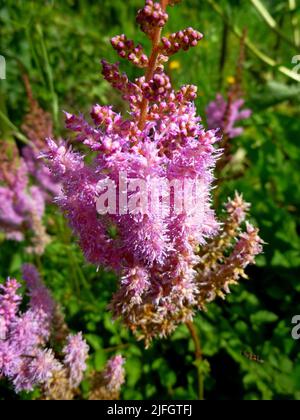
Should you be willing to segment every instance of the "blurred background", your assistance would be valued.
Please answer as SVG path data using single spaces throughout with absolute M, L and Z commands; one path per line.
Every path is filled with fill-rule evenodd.
M 230 163 L 219 174 L 221 181 L 215 197 L 218 213 L 222 212 L 221 203 L 238 190 L 251 205 L 252 222 L 261 229 L 261 236 L 266 243 L 264 255 L 259 257 L 257 266 L 248 270 L 249 279 L 233 289 L 232 295 L 224 302 L 220 300 L 210 306 L 208 312 L 199 314 L 196 319 L 203 352 L 203 374 L 205 386 L 205 398 L 209 400 L 300 399 L 300 342 L 291 338 L 292 317 L 300 314 L 300 213 L 300 161 L 299 146 L 300 110 L 300 2 L 295 0 L 226 0 L 186 0 L 171 10 L 167 30 L 169 34 L 190 25 L 206 36 L 195 50 L 174 56 L 169 65 L 168 72 L 175 86 L 194 83 L 199 89 L 198 110 L 206 126 L 206 107 L 220 93 L 226 98 L 230 90 L 238 81 L 241 94 L 253 116 L 242 122 L 245 131 L 230 142 Z M 6 80 L 0 80 L 0 141 L 13 137 L 22 149 L 22 124 L 29 105 L 22 75 L 28 74 L 34 97 L 43 109 L 51 113 L 56 137 L 66 137 L 62 111 L 88 114 L 93 103 L 112 104 L 123 112 L 122 100 L 101 77 L 100 60 L 119 61 L 109 42 L 112 36 L 123 33 L 147 46 L 147 41 L 135 23 L 136 12 L 143 4 L 143 0 L 88 0 L 42 1 L 0 0 L 0 54 L 6 59 Z M 64 308 L 69 325 L 84 332 L 92 351 L 90 365 L 100 370 L 111 355 L 118 351 L 126 357 L 127 382 L 121 397 L 125 399 L 197 399 L 197 382 L 193 343 L 186 326 L 181 326 L 170 339 L 154 342 L 150 349 L 146 351 L 118 321 L 113 323 L 107 305 L 116 287 L 117 278 L 113 275 L 86 264 L 80 250 L 55 205 L 48 205 L 44 219 L 51 241 L 42 257 L 28 255 L 23 242 L 7 241 L 0 231 L 0 277 L 3 281 L 8 275 L 19 277 L 22 263 L 33 262 L 38 265 L 48 286 Z M 8 388 L 0 383 L 0 398 L 15 398 Z M 124 61 L 122 67 L 132 79 L 140 74 Z M 264 365 L 245 357 L 245 353 L 259 356 Z M 22 394 L 19 398 L 31 398 Z

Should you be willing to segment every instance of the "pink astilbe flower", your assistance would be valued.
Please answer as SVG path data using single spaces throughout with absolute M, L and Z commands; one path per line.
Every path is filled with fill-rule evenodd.
M 31 391 L 37 386 L 43 385 L 48 398 L 59 395 L 73 397 L 75 391 L 82 379 L 86 366 L 85 362 L 87 357 L 88 347 L 80 334 L 69 337 L 64 351 L 65 357 L 64 361 L 59 360 L 52 349 L 46 348 L 51 334 L 53 310 L 53 303 L 51 299 L 50 292 L 45 289 L 37 272 L 33 266 L 27 265 L 24 270 L 31 292 L 36 290 L 36 294 L 31 294 L 30 308 L 23 312 L 19 311 L 22 299 L 18 292 L 20 285 L 17 281 L 8 279 L 5 285 L 0 285 L 0 377 L 4 376 L 12 383 L 16 392 Z M 60 388 L 57 382 L 57 378 L 63 380 Z
M 124 383 L 125 381 L 125 373 L 124 368 L 123 366 L 125 362 L 124 358 L 120 355 L 118 355 L 113 357 L 107 362 L 103 375 L 104 377 L 107 382 L 107 386 L 109 390 L 114 391 L 119 390 Z
M 249 264 L 253 264 L 257 255 L 261 254 L 263 250 L 262 246 L 264 243 L 258 234 L 259 230 L 251 225 L 250 223 L 246 223 L 246 231 L 240 235 L 240 239 L 236 245 L 233 253 L 231 257 L 231 263 L 236 266 L 241 266 L 244 270 Z M 238 263 L 232 263 L 237 259 Z
M 34 386 L 43 384 L 50 380 L 56 372 L 62 370 L 62 366 L 55 358 L 52 350 L 48 349 L 43 350 L 39 349 L 32 355 L 23 355 L 17 370 L 14 376 L 13 382 L 16 394 L 22 391 L 33 391 Z
M 86 342 L 83 338 L 81 332 L 76 335 L 69 335 L 67 338 L 67 345 L 64 347 L 63 352 L 65 356 L 64 359 L 64 365 L 68 368 L 69 372 L 69 379 L 71 384 L 74 388 L 78 387 L 81 382 L 83 378 L 83 374 L 87 367 L 86 362 L 88 355 L 89 348 Z
M 224 149 L 223 162 L 219 162 L 217 169 L 219 170 L 227 164 L 230 159 L 230 151 L 231 147 L 230 140 L 241 135 L 244 131 L 244 128 L 237 126 L 238 123 L 251 117 L 252 113 L 250 109 L 243 108 L 245 104 L 244 95 L 242 84 L 243 80 L 243 69 L 246 56 L 245 48 L 247 31 L 245 30 L 241 38 L 239 56 L 237 60 L 236 72 L 234 81 L 228 89 L 225 97 L 220 93 L 217 94 L 216 99 L 209 104 L 206 109 L 207 122 L 210 129 L 220 129 L 223 135 L 222 143 L 221 145 Z
M 245 270 L 249 264 L 254 264 L 256 256 L 262 253 L 262 246 L 264 242 L 262 240 L 258 235 L 258 230 L 248 223 L 246 232 L 241 234 L 238 241 L 233 250 L 232 254 L 228 257 L 224 259 L 223 263 L 219 265 L 218 270 L 212 273 L 206 278 L 201 279 L 203 284 L 207 283 L 211 289 L 210 297 L 207 297 L 207 302 L 214 300 L 217 295 L 224 298 L 225 297 L 224 293 L 229 294 L 231 285 L 237 285 L 240 278 L 247 278 Z
M 29 110 L 24 119 L 22 126 L 22 130 L 30 141 L 30 145 L 26 146 L 22 151 L 22 155 L 27 167 L 28 171 L 40 188 L 44 196 L 47 201 L 52 201 L 54 196 L 58 195 L 60 192 L 60 186 L 55 182 L 49 170 L 42 160 L 39 157 L 44 148 L 45 143 L 45 139 L 53 135 L 53 122 L 50 114 L 42 109 L 36 99 L 34 99 L 28 76 L 24 73 L 23 77 L 29 104 Z
M 244 201 L 242 196 L 236 193 L 234 199 L 229 199 L 225 206 L 227 216 L 224 221 L 222 228 L 218 236 L 201 249 L 199 253 L 200 261 L 196 268 L 198 273 L 197 278 L 199 286 L 198 304 L 200 308 L 205 308 L 206 304 L 212 301 L 218 297 L 225 298 L 226 294 L 230 293 L 230 286 L 238 284 L 238 281 L 243 278 L 247 278 L 245 271 L 248 265 L 255 263 L 255 257 L 263 252 L 263 240 L 258 236 L 259 230 L 246 221 L 251 204 Z M 244 227 L 245 221 L 247 226 Z
M 45 313 L 50 323 L 54 313 L 55 303 L 49 291 L 42 281 L 36 267 L 31 264 L 24 264 L 22 268 L 23 275 L 23 279 L 25 280 L 27 287 L 29 291 L 30 301 L 30 305 L 32 309 L 42 309 L 44 313 Z
M 29 375 L 31 376 L 32 382 L 41 384 L 46 382 L 51 379 L 54 372 L 58 372 L 62 369 L 62 365 L 55 359 L 55 355 L 51 349 L 47 349 L 43 350 L 38 350 L 29 365 Z
M 157 312 L 156 327 L 150 335 L 167 335 L 177 323 L 192 317 L 192 311 L 185 308 L 194 303 L 196 292 L 193 266 L 198 261 L 193 249 L 216 232 L 218 226 L 210 206 L 210 187 L 213 180 L 212 171 L 217 156 L 214 145 L 218 139 L 214 131 L 206 132 L 200 124 L 193 101 L 196 96 L 196 88 L 187 86 L 176 92 L 172 89 L 169 79 L 161 65 L 157 65 L 152 78 L 148 80 L 141 78 L 131 82 L 119 72 L 119 67 L 103 62 L 103 75 L 113 87 L 121 91 L 125 100 L 129 101 L 133 116 L 127 121 L 107 107 L 94 106 L 91 113 L 95 126 L 90 125 L 82 116 L 66 115 L 67 127 L 76 132 L 76 139 L 99 153 L 94 163 L 88 167 L 79 155 L 73 152 L 64 144 L 56 145 L 52 140 L 48 141 L 50 150 L 48 157 L 52 171 L 63 186 L 63 195 L 57 200 L 70 220 L 71 225 L 80 238 L 80 243 L 88 260 L 98 265 L 109 266 L 122 273 L 123 278 L 121 288 L 114 298 L 112 305 L 115 315 L 123 315 L 127 323 L 133 327 L 144 325 L 143 315 L 137 315 L 142 307 L 142 314 L 149 305 L 152 313 Z M 99 217 L 96 210 L 97 186 L 102 179 L 109 178 L 114 181 L 120 191 L 119 175 L 124 170 L 130 179 L 142 179 L 157 178 L 163 180 L 183 182 L 187 179 L 202 182 L 200 214 L 197 222 L 191 223 L 189 214 L 160 214 L 155 207 L 149 214 L 129 214 Z M 166 23 L 167 13 L 150 1 L 138 15 L 138 21 L 143 29 L 151 38 L 156 29 Z M 189 29 L 170 37 L 170 46 L 165 39 L 161 47 L 161 54 L 168 55 L 167 48 L 173 53 L 180 49 L 195 46 L 202 37 Z M 126 46 L 126 38 L 113 39 L 113 44 L 120 53 Z M 147 117 L 142 128 L 140 123 L 142 103 L 148 101 Z M 115 225 L 117 229 L 117 239 L 111 238 L 108 233 L 109 225 Z M 163 318 L 174 318 L 174 326 L 163 327 Z M 127 273 L 136 273 L 132 277 Z
M 89 396 L 89 400 L 118 400 L 120 396 L 121 387 L 125 382 L 125 368 L 124 370 L 125 359 L 120 355 L 116 355 L 109 360 L 106 365 L 103 371 L 99 373 L 95 373 L 92 378 L 91 389 Z
M 29 309 L 23 314 L 19 314 L 15 321 L 12 322 L 10 326 L 10 333 L 13 338 L 11 343 L 15 347 L 18 352 L 20 348 L 21 349 L 29 352 L 35 347 L 45 343 L 48 339 L 50 335 L 49 326 L 47 322 L 47 318 L 45 313 L 40 309 Z
M 219 129 L 230 138 L 234 138 L 240 136 L 245 130 L 241 127 L 237 127 L 236 124 L 243 120 L 248 120 L 251 116 L 253 112 L 249 109 L 240 109 L 244 106 L 245 102 L 243 99 L 239 99 L 235 100 L 231 103 L 227 102 L 221 94 L 218 94 L 215 101 L 211 102 L 206 109 L 207 121 L 208 127 L 211 129 Z
M 43 193 L 44 197 L 48 202 L 52 202 L 54 197 L 60 193 L 60 188 L 59 184 L 55 183 L 51 174 L 49 170 L 44 163 L 40 158 L 40 156 L 43 150 L 39 150 L 28 146 L 23 149 L 22 154 L 27 167 L 29 173 L 38 184 Z
M 5 172 L 0 175 L 1 186 L 0 187 L 0 229 L 4 232 L 7 239 L 9 240 L 24 241 L 26 236 L 30 236 L 31 246 L 27 249 L 31 253 L 42 254 L 46 246 L 49 242 L 49 238 L 46 233 L 45 228 L 42 222 L 42 218 L 45 210 L 45 199 L 43 191 L 37 185 L 31 185 L 28 170 L 25 161 L 21 158 L 16 158 L 11 164 L 9 175 Z
M 75 140 L 95 153 L 95 158 L 89 164 L 65 142 L 57 142 L 48 138 L 49 151 L 46 155 L 51 171 L 62 186 L 62 195 L 57 199 L 79 241 L 87 260 L 92 263 L 114 269 L 120 276 L 121 284 L 110 305 L 116 317 L 121 316 L 126 324 L 148 344 L 155 337 L 167 337 L 180 323 L 192 320 L 199 293 L 196 267 L 200 260 L 196 251 L 199 245 L 203 246 L 218 233 L 219 225 L 211 206 L 211 190 L 214 179 L 213 170 L 220 154 L 215 147 L 219 139 L 216 130 L 205 130 L 201 124 L 201 118 L 197 116 L 195 104 L 198 89 L 193 86 L 182 86 L 177 92 L 173 89 L 170 79 L 164 70 L 164 64 L 173 53 L 196 46 L 202 38 L 201 34 L 191 28 L 174 34 L 167 38 L 160 39 L 161 31 L 168 19 L 165 1 L 160 4 L 147 0 L 144 8 L 138 12 L 137 21 L 152 43 L 152 54 L 146 59 L 146 53 L 140 48 L 134 51 L 134 44 L 123 35 L 113 39 L 112 44 L 121 56 L 137 64 L 148 63 L 146 75 L 133 81 L 120 72 L 120 65 L 103 62 L 103 76 L 122 96 L 130 105 L 129 119 L 113 111 L 112 107 L 96 105 L 91 110 L 92 124 L 82 115 L 66 114 L 66 126 L 75 133 Z M 118 198 L 114 212 L 98 212 L 97 205 L 104 195 L 103 185 L 113 185 Z M 145 191 L 128 190 L 128 185 L 135 181 L 142 181 L 146 184 Z M 167 193 L 169 184 L 183 186 L 181 195 Z M 150 193 L 149 181 L 156 183 L 157 201 Z M 177 205 L 185 198 L 189 203 L 178 212 Z M 151 195 L 147 211 L 143 212 L 144 200 Z M 126 195 L 126 204 L 120 199 Z
M 1 336 L 5 339 L 9 327 L 12 322 L 15 321 L 20 304 L 22 299 L 17 293 L 21 285 L 14 279 L 8 279 L 5 285 L 0 285 L 0 309 L 1 331 Z
M 234 199 L 229 198 L 227 204 L 226 202 L 225 208 L 229 216 L 229 218 L 239 226 L 245 221 L 247 214 L 249 211 L 251 206 L 249 203 L 245 202 L 242 195 L 238 194 L 236 191 Z
M 35 376 L 31 376 L 30 366 L 39 351 L 45 344 L 50 335 L 49 326 L 46 321 L 46 314 L 40 309 L 30 309 L 23 313 L 19 312 L 19 306 L 21 302 L 21 298 L 17 293 L 20 286 L 15 280 L 8 280 L 6 284 L 2 287 L 2 292 L 0 295 L 0 312 L 6 321 L 6 326 L 5 333 L 0 340 L 0 376 L 4 375 L 11 380 L 17 393 L 23 390 L 30 391 L 36 385 Z M 49 365 L 49 375 L 51 372 L 51 365 Z
M 142 297 L 147 290 L 149 290 L 151 284 L 149 280 L 149 275 L 148 271 L 140 267 L 136 267 L 123 274 L 124 275 L 121 280 L 121 286 L 119 290 L 116 294 L 113 301 L 112 306 L 116 310 L 121 314 L 122 314 L 124 310 L 128 309 L 121 303 L 126 301 L 129 308 L 136 304 L 142 304 Z

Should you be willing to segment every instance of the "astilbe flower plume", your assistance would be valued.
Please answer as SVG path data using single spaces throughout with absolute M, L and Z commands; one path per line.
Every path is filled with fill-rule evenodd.
M 28 252 L 42 254 L 49 241 L 42 219 L 45 209 L 45 199 L 44 194 L 40 187 L 31 183 L 30 180 L 27 166 L 23 158 L 21 158 L 15 145 L 8 141 L 0 143 L 0 155 L 4 155 L 5 159 L 0 164 L 0 229 L 8 240 L 23 241 L 26 236 L 30 236 L 31 245 L 28 249 Z
M 39 186 L 47 201 L 51 202 L 54 196 L 58 195 L 60 191 L 60 185 L 54 182 L 49 170 L 42 160 L 38 158 L 45 147 L 45 139 L 49 137 L 53 136 L 53 124 L 51 115 L 43 109 L 41 107 L 33 95 L 28 76 L 24 73 L 23 77 L 29 105 L 28 113 L 26 114 L 22 125 L 22 129 L 30 143 L 22 149 L 22 155 L 26 164 L 28 172 Z
M 91 392 L 90 390 L 89 400 L 118 400 L 120 395 L 121 388 L 125 381 L 125 371 L 123 366 L 125 362 L 125 360 L 120 354 L 111 358 L 107 363 L 103 371 L 99 373 L 94 373 L 92 380 Z
M 58 365 L 52 356 L 52 352 L 45 352 L 43 348 L 49 336 L 49 331 L 46 319 L 46 315 L 41 308 L 31 308 L 21 314 L 19 307 L 21 300 L 17 293 L 20 286 L 14 279 L 8 279 L 5 285 L 1 286 L 0 303 L 0 318 L 4 319 L 5 325 L 5 329 L 0 340 L 0 376 L 4 376 L 11 380 L 17 393 L 23 390 L 30 391 L 38 383 L 46 380 L 53 370 L 57 369 Z
M 67 343 L 63 350 L 65 356 L 64 361 L 65 366 L 68 368 L 69 374 L 69 380 L 72 387 L 75 388 L 79 386 L 83 379 L 83 374 L 87 367 L 86 362 L 88 355 L 89 348 L 82 336 L 79 332 L 77 335 L 70 335 L 67 339 Z
M 103 60 L 103 75 L 110 84 L 119 91 L 130 106 L 130 116 L 127 120 L 108 106 L 95 105 L 91 111 L 92 125 L 81 115 L 66 114 L 66 126 L 76 134 L 76 139 L 98 155 L 91 164 L 85 163 L 83 155 L 76 152 L 65 142 L 48 141 L 49 151 L 46 156 L 50 169 L 62 186 L 63 194 L 56 200 L 67 216 L 88 261 L 116 270 L 121 278 L 120 286 L 110 305 L 115 317 L 122 317 L 126 325 L 148 344 L 155 337 L 165 337 L 173 331 L 178 324 L 192 320 L 199 297 L 196 266 L 201 262 L 196 250 L 199 245 L 203 245 L 218 232 L 219 225 L 210 204 L 213 178 L 212 172 L 218 155 L 215 145 L 219 139 L 215 129 L 206 131 L 201 124 L 194 104 L 197 94 L 197 87 L 186 85 L 175 91 L 164 69 L 164 64 L 171 54 L 196 46 L 203 36 L 191 28 L 161 40 L 161 31 L 168 19 L 166 8 L 168 2 L 157 3 L 147 0 L 145 7 L 138 12 L 137 21 L 152 43 L 151 55 L 141 61 L 149 63 L 145 75 L 133 81 L 120 72 L 119 64 L 110 64 Z M 117 204 L 117 214 L 97 214 L 96 202 L 99 197 L 99 186 L 108 179 L 115 184 L 119 196 L 126 188 L 119 175 L 125 172 L 130 180 L 140 180 L 159 179 L 162 198 L 166 193 L 164 181 L 182 184 L 187 180 L 201 183 L 201 191 L 190 192 L 197 203 L 198 212 L 196 220 L 190 217 L 194 209 L 185 209 L 179 214 L 174 212 L 174 202 L 169 213 L 152 206 L 147 213 L 127 211 L 121 203 Z M 134 43 L 128 41 L 125 34 L 113 39 L 112 44 L 121 56 L 135 62 L 129 56 Z M 117 235 L 109 234 L 112 226 Z M 141 50 L 140 46 L 136 53 L 137 61 Z M 132 192 L 128 198 L 134 198 Z
M 241 122 L 247 120 L 251 117 L 252 113 L 251 109 L 244 108 L 245 103 L 242 85 L 243 77 L 243 71 L 245 59 L 245 47 L 247 31 L 245 30 L 241 40 L 239 57 L 237 61 L 236 74 L 231 85 L 228 90 L 225 96 L 220 93 L 216 94 L 216 99 L 208 104 L 206 111 L 207 124 L 209 129 L 219 129 L 222 136 L 220 147 L 224 150 L 221 159 L 217 162 L 216 172 L 218 176 L 226 166 L 232 159 L 232 139 L 236 138 L 243 134 L 245 128 L 237 125 Z
M 50 326 L 53 318 L 56 305 L 48 289 L 42 281 L 39 273 L 34 265 L 30 264 L 24 264 L 22 267 L 23 278 L 26 283 L 27 288 L 29 292 L 30 302 L 30 308 L 40 308 L 45 314 L 48 320 Z
M 249 109 L 240 109 L 244 106 L 245 102 L 243 99 L 239 99 L 235 100 L 231 103 L 225 100 L 221 94 L 218 94 L 215 100 L 211 102 L 208 106 L 206 110 L 208 127 L 212 129 L 220 128 L 222 132 L 226 134 L 231 139 L 239 136 L 243 133 L 244 129 L 241 127 L 236 127 L 236 123 L 249 118 L 253 112 Z
M 0 378 L 4 377 L 11 381 L 16 392 L 31 391 L 37 386 L 42 386 L 43 395 L 47 399 L 53 399 L 59 394 L 63 400 L 67 397 L 73 398 L 76 390 L 82 379 L 86 366 L 86 361 L 88 354 L 88 347 L 81 334 L 76 336 L 70 335 L 67 339 L 67 343 L 63 351 L 65 358 L 63 359 L 47 346 L 51 333 L 55 304 L 51 297 L 50 293 L 43 284 L 34 266 L 26 265 L 23 269 L 25 280 L 29 288 L 30 303 L 28 308 L 24 313 L 19 309 L 23 299 L 18 293 L 21 286 L 15 279 L 8 279 L 5 284 L 0 286 Z M 67 380 L 58 384 L 54 385 L 56 377 L 63 377 Z
M 251 117 L 252 113 L 251 109 L 242 109 L 245 104 L 243 97 L 242 80 L 243 82 L 243 71 L 245 59 L 245 47 L 247 31 L 245 30 L 241 39 L 239 56 L 237 61 L 236 74 L 233 84 L 229 88 L 225 99 L 221 93 L 217 94 L 216 99 L 209 104 L 206 109 L 207 122 L 210 129 L 215 129 L 219 128 L 222 132 L 223 136 L 223 144 L 228 140 L 232 139 L 241 135 L 244 131 L 243 127 L 236 127 L 236 124 Z
M 202 248 L 199 254 L 200 262 L 197 266 L 199 288 L 198 305 L 202 309 L 217 297 L 224 298 L 226 294 L 230 293 L 230 286 L 238 284 L 239 278 L 247 278 L 245 270 L 249 264 L 255 263 L 255 257 L 262 253 L 262 248 L 264 243 L 258 234 L 258 229 L 253 227 L 250 223 L 246 221 L 247 215 L 250 208 L 250 204 L 245 202 L 242 196 L 236 193 L 234 199 L 230 199 L 225 207 L 227 213 L 219 235 Z

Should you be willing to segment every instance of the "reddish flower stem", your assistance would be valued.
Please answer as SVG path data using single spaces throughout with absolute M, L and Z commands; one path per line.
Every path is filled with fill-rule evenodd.
M 159 45 L 161 40 L 162 28 L 157 28 L 153 36 L 152 41 L 152 49 L 149 61 L 149 65 L 145 77 L 147 83 L 153 78 L 157 63 L 157 59 L 159 54 Z M 144 128 L 146 120 L 147 112 L 148 110 L 149 100 L 144 97 L 141 104 L 141 111 L 138 126 L 141 131 Z M 167 7 L 169 0 L 161 0 L 161 5 L 163 10 L 165 11 Z

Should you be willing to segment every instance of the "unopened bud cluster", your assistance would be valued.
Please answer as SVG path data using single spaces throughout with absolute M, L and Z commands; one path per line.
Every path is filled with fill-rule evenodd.
M 142 101 L 141 93 L 137 85 L 129 81 L 128 76 L 124 73 L 120 73 L 119 67 L 119 63 L 111 64 L 103 60 L 102 60 L 103 69 L 102 73 L 105 79 L 116 89 L 123 93 L 123 99 L 128 101 L 131 103 L 133 110 L 135 105 Z
M 155 101 L 166 96 L 166 94 L 172 90 L 172 86 L 170 82 L 170 78 L 162 71 L 155 74 L 152 80 L 150 80 L 147 84 L 146 82 L 142 84 L 142 88 L 144 95 L 147 99 L 151 101 Z
M 177 101 L 185 103 L 191 102 L 196 100 L 197 96 L 197 92 L 198 90 L 197 86 L 191 85 L 185 85 L 181 87 L 181 88 L 178 93 L 177 91 L 176 97 Z
M 112 38 L 111 43 L 113 47 L 118 53 L 121 58 L 127 59 L 137 66 L 137 67 L 144 68 L 148 66 L 148 57 L 144 52 L 143 47 L 139 44 L 135 47 L 134 41 L 127 39 L 126 35 L 122 34 Z
M 163 9 L 160 3 L 155 2 L 155 3 L 151 0 L 146 0 L 145 7 L 138 12 L 137 17 L 137 22 L 140 26 L 142 31 L 147 34 L 151 39 L 157 27 L 164 27 L 168 20 L 168 15 Z
M 176 53 L 182 49 L 185 51 L 192 47 L 196 47 L 203 36 L 200 32 L 197 31 L 192 28 L 188 28 L 172 34 L 168 37 L 162 37 L 162 53 L 165 55 L 170 56 Z

